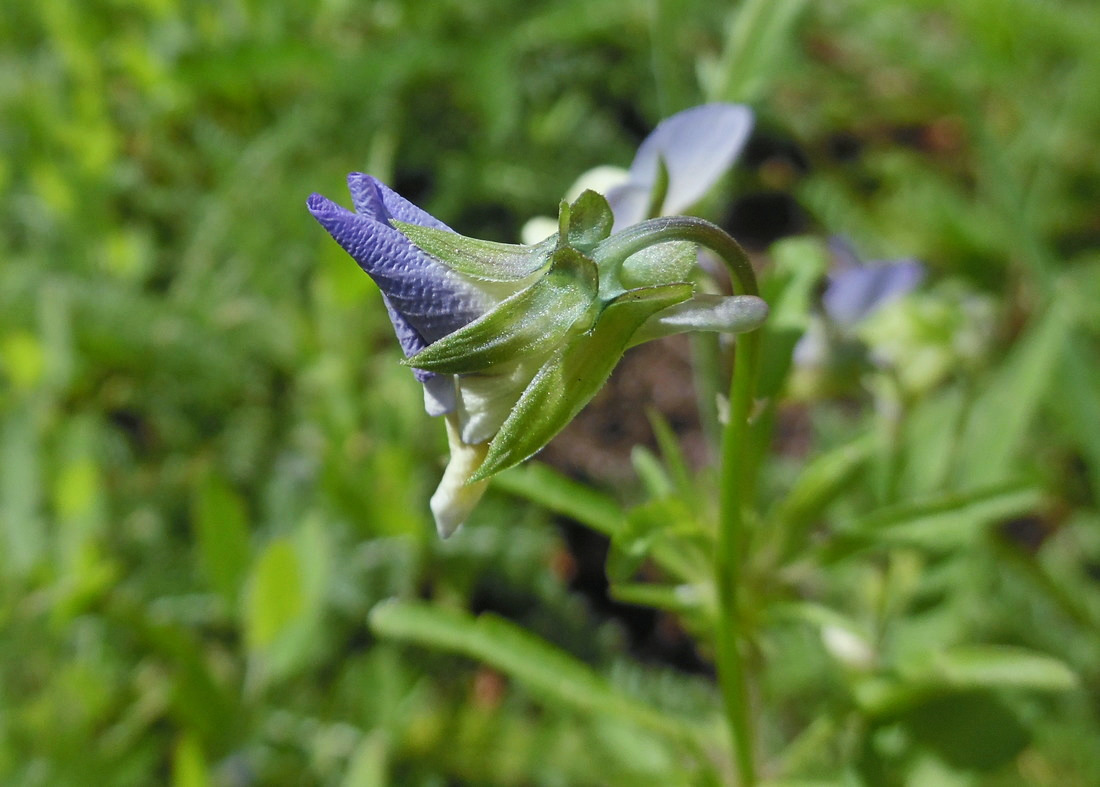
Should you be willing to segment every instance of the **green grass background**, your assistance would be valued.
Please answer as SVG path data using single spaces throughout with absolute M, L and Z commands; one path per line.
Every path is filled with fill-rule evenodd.
M 571 556 L 551 515 L 579 504 L 528 505 L 549 492 L 493 493 L 463 536 L 438 543 L 426 507 L 445 449 L 440 425 L 424 415 L 373 285 L 317 226 L 303 204 L 313 190 L 345 203 L 346 172 L 373 173 L 465 234 L 514 242 L 527 217 L 551 213 L 574 178 L 596 164 L 628 165 L 636 146 L 662 116 L 707 100 L 748 101 L 758 113 L 760 145 L 707 209 L 743 232 L 768 270 L 767 242 L 784 232 L 846 235 L 871 258 L 919 256 L 948 317 L 930 307 L 913 340 L 939 372 L 905 402 L 907 419 L 893 434 L 865 389 L 827 395 L 815 387 L 790 409 L 812 425 L 808 446 L 776 454 L 765 475 L 762 506 L 788 525 L 792 549 L 776 546 L 753 576 L 776 606 L 762 609 L 759 701 L 764 772 L 772 778 L 858 784 L 1094 784 L 1099 777 L 1100 599 L 1100 100 L 1100 7 L 1084 0 L 673 2 L 666 0 L 401 1 L 47 0 L 5 3 L 0 11 L 0 783 L 18 785 L 694 784 L 723 779 L 720 743 L 687 743 L 606 704 L 569 705 L 533 678 L 371 632 L 366 615 L 384 598 L 427 598 L 440 610 L 494 609 L 574 655 L 624 697 L 707 721 L 717 702 L 710 677 L 638 655 L 618 618 L 601 615 L 568 584 Z M 977 642 L 1024 648 L 1049 662 L 1007 662 L 1005 679 L 959 677 L 895 707 L 890 690 L 926 685 L 922 653 Z M 869 672 L 832 659 L 804 605 L 812 600 L 868 625 L 881 662 Z M 876 460 L 830 487 L 802 510 L 789 490 L 808 462 L 836 460 L 854 434 L 871 434 Z M 983 349 L 968 356 L 955 346 L 966 325 L 953 292 L 990 304 Z M 664 494 L 643 482 L 639 491 L 602 490 L 621 504 Z M 762 195 L 792 215 L 745 213 Z M 956 494 L 932 513 L 911 506 L 941 492 Z

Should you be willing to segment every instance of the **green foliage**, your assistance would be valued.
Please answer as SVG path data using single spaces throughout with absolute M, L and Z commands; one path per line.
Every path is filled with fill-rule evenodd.
M 303 205 L 309 192 L 339 193 L 346 171 L 368 170 L 467 235 L 514 242 L 526 218 L 551 212 L 576 176 L 599 163 L 628 164 L 639 140 L 663 115 L 709 99 L 751 101 L 762 127 L 744 167 L 703 206 L 709 218 L 752 224 L 751 198 L 785 196 L 809 233 L 757 248 L 762 292 L 770 304 L 750 452 L 760 474 L 750 509 L 740 594 L 762 771 L 775 783 L 1090 785 L 1100 780 L 1100 586 L 1100 376 L 1100 261 L 1095 213 L 1100 177 L 1099 9 L 1086 0 L 684 3 L 612 0 L 325 3 L 79 2 L 6 3 L 0 14 L 0 719 L 0 783 L 30 785 L 718 784 L 730 780 L 719 695 L 706 669 L 715 652 L 717 476 L 680 445 L 677 422 L 652 414 L 653 447 L 637 446 L 619 470 L 637 483 L 600 486 L 538 462 L 503 472 L 463 533 L 443 544 L 434 539 L 427 502 L 445 444 L 398 352 L 375 288 L 314 225 Z M 931 283 L 881 312 L 859 335 L 835 338 L 820 369 L 801 367 L 795 347 L 818 317 L 830 234 L 847 236 L 871 258 L 920 257 Z M 625 621 L 572 589 L 563 520 L 605 535 L 610 598 L 656 611 L 657 629 L 689 643 L 674 664 L 646 652 Z M 713 346 L 702 413 L 711 420 L 729 348 Z M 527 406 L 548 406 L 569 381 L 552 379 Z M 620 303 L 623 324 L 653 305 Z M 599 367 L 605 359 L 577 355 L 569 364 Z

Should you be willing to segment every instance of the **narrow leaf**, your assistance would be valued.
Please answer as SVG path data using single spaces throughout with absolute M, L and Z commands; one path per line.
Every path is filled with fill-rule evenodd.
M 997 645 L 961 645 L 935 654 L 924 668 L 913 677 L 919 680 L 940 683 L 956 688 L 1009 687 L 1048 691 L 1062 691 L 1074 688 L 1078 685 L 1078 677 L 1063 662 L 1051 656 L 1023 648 Z
M 694 585 L 661 585 L 650 583 L 612 583 L 609 587 L 609 593 L 612 598 L 619 602 L 669 611 L 678 614 L 698 613 L 704 609 L 704 598 Z
M 1067 342 L 1070 324 L 1069 316 L 1055 306 L 1033 324 L 992 378 L 989 385 L 971 407 L 972 416 L 960 440 L 960 475 L 966 484 L 985 484 L 1004 481 L 1019 456 L 1026 436 L 1056 376 L 1063 350 Z
M 806 238 L 793 238 L 778 242 L 772 248 L 774 269 L 762 284 L 762 296 L 772 310 L 764 329 L 759 382 L 757 388 L 758 396 L 769 397 L 778 393 L 783 386 L 790 370 L 794 349 L 809 324 L 813 294 L 828 266 L 828 258 L 822 243 Z
M 872 545 L 904 545 L 942 551 L 957 548 L 973 541 L 991 524 L 1031 511 L 1043 501 L 1042 492 L 1033 486 L 1001 485 L 963 494 L 949 494 L 917 503 L 894 506 L 884 509 L 859 522 L 850 529 L 838 534 L 830 552 L 832 557 L 842 557 Z
M 766 520 L 772 523 L 769 536 L 776 540 L 778 556 L 782 559 L 797 551 L 806 540 L 807 532 L 822 515 L 825 509 L 855 478 L 858 470 L 864 465 L 874 450 L 875 440 L 873 435 L 864 435 L 812 460 L 800 474 L 787 493 L 782 496 Z
M 369 622 L 374 633 L 380 636 L 408 641 L 464 655 L 486 663 L 514 678 L 530 690 L 548 700 L 593 717 L 610 715 L 675 738 L 694 738 L 699 732 L 698 722 L 674 716 L 649 706 L 618 691 L 601 676 L 579 660 L 512 623 L 489 613 L 484 613 L 475 618 L 467 613 L 438 607 L 421 602 L 390 601 L 377 605 L 370 613 Z
M 279 539 L 269 544 L 256 563 L 245 600 L 245 636 L 251 649 L 263 651 L 268 648 L 284 630 L 299 617 L 305 607 L 302 568 L 293 543 L 287 539 Z
M 211 473 L 202 483 L 195 496 L 192 516 L 202 569 L 212 588 L 220 594 L 232 607 L 236 604 L 241 586 L 248 567 L 250 552 L 247 515 L 243 501 L 223 479 Z
M 515 468 L 494 477 L 494 488 L 517 495 L 540 505 L 555 513 L 569 517 L 590 528 L 609 536 L 614 534 L 620 528 L 625 514 L 614 499 L 587 486 L 570 479 L 544 464 L 533 463 L 525 467 Z

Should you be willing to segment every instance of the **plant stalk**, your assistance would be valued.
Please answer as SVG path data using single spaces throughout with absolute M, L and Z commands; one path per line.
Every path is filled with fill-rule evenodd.
M 755 740 L 744 649 L 749 638 L 745 629 L 739 596 L 746 538 L 745 508 L 752 503 L 754 484 L 754 471 L 749 449 L 749 433 L 759 361 L 760 335 L 757 330 L 739 335 L 729 394 L 729 416 L 722 433 L 718 548 L 715 560 L 715 580 L 719 611 L 716 639 L 716 664 L 739 785 L 747 787 L 757 784 L 754 745 Z M 729 269 L 735 294 L 759 296 L 754 272 L 744 250 L 734 239 L 714 224 L 693 217 L 665 217 L 642 222 L 604 241 L 596 251 L 598 257 L 613 264 L 646 247 L 669 241 L 690 241 L 716 252 Z

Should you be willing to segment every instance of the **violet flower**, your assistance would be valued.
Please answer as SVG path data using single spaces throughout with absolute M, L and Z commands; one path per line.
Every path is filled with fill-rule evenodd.
M 844 341 L 850 341 L 856 338 L 859 326 L 884 306 L 915 289 L 924 280 L 925 268 L 917 259 L 907 258 L 894 261 L 862 261 L 848 242 L 841 237 L 830 238 L 829 247 L 833 255 L 834 271 L 830 273 L 821 299 L 823 316 L 812 321 L 795 348 L 794 361 L 798 366 L 813 367 L 823 365 L 829 354 L 830 337 Z
M 586 190 L 593 190 L 606 196 L 615 217 L 613 228 L 616 232 L 649 218 L 686 213 L 701 200 L 736 163 L 748 140 L 754 125 L 754 113 L 745 104 L 711 103 L 684 110 L 660 122 L 641 144 L 629 169 L 608 165 L 598 166 L 580 176 L 566 194 L 570 200 Z M 531 219 L 524 227 L 521 235 L 527 243 L 540 240 L 555 230 L 555 221 L 545 215 Z
M 452 458 L 430 503 L 440 535 L 449 536 L 466 518 L 484 492 L 488 478 L 538 452 L 597 393 L 628 346 L 691 329 L 740 333 L 760 326 L 768 307 L 758 297 L 697 294 L 691 276 L 695 263 L 694 243 L 719 236 L 714 243 L 736 245 L 718 228 L 696 220 L 658 220 L 612 236 L 613 212 L 605 199 L 593 191 L 584 192 L 571 204 L 562 202 L 557 234 L 528 246 L 487 242 L 459 235 L 370 176 L 356 173 L 349 176 L 354 213 L 315 193 L 306 203 L 314 217 L 377 283 L 409 365 L 423 384 L 427 412 L 445 417 Z

